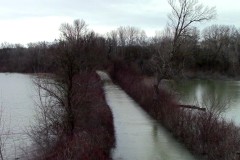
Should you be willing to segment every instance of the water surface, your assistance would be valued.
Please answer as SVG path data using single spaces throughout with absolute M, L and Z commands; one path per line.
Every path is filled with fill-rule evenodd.
M 172 88 L 180 95 L 180 101 L 185 104 L 195 104 L 197 101 L 198 105 L 201 105 L 206 99 L 211 99 L 211 97 L 217 97 L 218 100 L 223 102 L 223 103 L 227 101 L 228 103 L 227 108 L 224 112 L 224 117 L 225 115 L 228 120 L 233 120 L 236 124 L 240 125 L 240 81 L 229 81 L 209 80 L 184 80 L 180 81 L 176 81 L 175 83 L 171 83 Z
M 0 133 L 5 145 L 3 149 L 4 156 L 8 159 L 19 158 L 19 154 L 26 149 L 25 147 L 30 144 L 29 138 L 26 133 L 26 131 L 31 124 L 34 118 L 34 113 L 35 115 L 34 108 L 35 104 L 33 99 L 34 99 L 35 90 L 34 85 L 32 82 L 32 79 L 30 75 L 20 74 L 13 74 L 15 73 L 8 74 L 4 73 L 0 73 L 0 102 L 2 118 L 2 123 L 0 127 Z
M 175 140 L 164 128 L 151 118 L 141 109 L 139 105 L 135 102 L 121 89 L 117 85 L 113 84 L 107 74 L 102 72 L 98 72 L 103 80 L 105 81 L 104 86 L 107 101 L 113 113 L 115 130 L 116 138 L 116 148 L 113 149 L 112 156 L 114 160 L 192 160 L 196 159 L 186 148 Z

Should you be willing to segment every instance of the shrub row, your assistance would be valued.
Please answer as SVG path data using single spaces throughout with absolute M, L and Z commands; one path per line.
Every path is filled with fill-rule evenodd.
M 79 94 L 75 94 L 74 99 L 82 103 L 74 107 L 75 119 L 75 123 L 74 136 L 70 135 L 64 134 L 59 139 L 55 146 L 45 155 L 43 159 L 48 160 L 67 160 L 65 159 L 78 160 L 80 159 L 85 160 L 106 160 L 111 159 L 110 154 L 110 149 L 114 146 L 115 142 L 113 121 L 113 117 L 110 109 L 106 102 L 104 92 L 102 88 L 102 84 L 100 79 L 96 73 L 83 73 L 78 75 L 74 77 L 74 90 Z
M 207 110 L 206 112 L 200 111 L 192 111 L 192 110 L 180 107 L 176 101 L 174 101 L 174 97 L 165 91 L 159 89 L 157 94 L 155 90 L 154 86 L 150 86 L 143 83 L 144 76 L 138 73 L 125 64 L 119 62 L 114 64 L 114 66 L 110 72 L 112 79 L 117 83 L 134 99 L 139 103 L 141 107 L 155 119 L 157 120 L 164 126 L 181 142 L 193 153 L 205 159 L 212 160 L 232 160 L 240 158 L 237 151 L 240 151 L 240 128 L 236 126 L 233 122 L 229 122 L 225 120 L 218 114 L 212 110 Z

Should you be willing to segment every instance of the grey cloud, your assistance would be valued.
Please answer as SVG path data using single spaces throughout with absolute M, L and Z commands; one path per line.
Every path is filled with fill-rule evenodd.
M 14 20 L 18 19 L 18 21 L 24 18 L 29 18 L 33 19 L 49 17 L 60 17 L 63 21 L 67 19 L 66 17 L 70 17 L 70 19 L 84 19 L 90 28 L 102 30 L 111 29 L 115 29 L 120 26 L 135 26 L 148 31 L 154 32 L 155 30 L 159 30 L 165 27 L 167 23 L 167 14 L 170 13 L 170 8 L 166 0 L 20 0 L 2 0 L 0 7 L 0 21 L 9 20 Z M 215 21 L 209 23 L 203 24 L 197 24 L 201 27 L 214 23 L 234 24 L 240 26 L 240 22 L 237 21 L 240 13 L 239 11 L 232 11 L 225 14 L 226 10 L 222 11 L 221 8 L 225 2 L 221 2 L 219 8 L 216 6 L 219 12 L 219 18 Z M 219 2 L 215 0 L 215 2 Z M 204 1 L 208 2 L 207 0 Z
M 114 21 L 115 18 L 119 18 L 122 19 L 138 15 L 144 15 L 145 18 L 148 15 L 152 16 L 152 13 L 148 13 L 144 10 L 144 6 L 150 1 L 146 0 L 141 0 L 137 1 L 131 0 L 118 0 L 114 1 L 110 0 L 90 0 L 86 1 L 68 0 L 69 1 L 63 0 L 44 0 L 35 2 L 30 0 L 24 0 L 20 1 L 16 0 L 6 1 L 2 4 L 1 3 L 1 8 L 6 8 L 5 12 L 3 12 L 3 16 L 1 13 L 0 17 L 9 18 L 18 18 L 30 16 L 32 17 L 37 16 L 75 16 L 73 17 L 79 16 L 79 18 L 86 17 L 90 17 L 92 18 L 97 17 L 100 21 L 105 19 Z

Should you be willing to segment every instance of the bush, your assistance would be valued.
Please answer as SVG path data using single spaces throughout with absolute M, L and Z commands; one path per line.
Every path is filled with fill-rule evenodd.
M 74 93 L 72 98 L 73 102 L 78 102 L 73 104 L 74 122 L 74 127 L 73 134 L 70 134 L 63 129 L 57 136 L 56 141 L 47 148 L 41 146 L 47 146 L 43 144 L 37 144 L 39 149 L 37 150 L 37 154 L 35 154 L 35 159 L 56 160 L 64 160 L 68 159 L 75 160 L 81 159 L 88 160 L 106 160 L 111 159 L 110 154 L 110 149 L 114 146 L 115 142 L 113 121 L 113 117 L 110 109 L 106 102 L 104 92 L 102 88 L 102 84 L 100 79 L 95 72 L 84 72 L 73 77 L 74 85 Z M 38 130 L 38 135 L 33 135 L 36 137 L 34 138 L 43 136 L 41 130 Z M 64 121 L 63 116 L 60 120 Z M 53 127 L 52 125 L 47 127 Z
M 183 108 L 175 101 L 173 96 L 163 90 L 158 90 L 158 94 L 156 94 L 154 86 L 148 86 L 143 83 L 144 76 L 136 72 L 122 63 L 117 62 L 114 66 L 113 71 L 109 72 L 114 81 L 118 83 L 131 97 L 137 101 L 144 110 L 157 120 L 169 130 L 180 141 L 192 152 L 199 155 L 203 155 L 206 159 L 211 160 L 233 160 L 237 158 L 237 153 L 240 149 L 240 127 L 235 126 L 233 122 L 228 122 L 220 117 L 219 112 L 209 109 L 206 112 L 200 111 L 193 112 L 192 110 Z M 222 104 L 214 103 L 220 105 Z

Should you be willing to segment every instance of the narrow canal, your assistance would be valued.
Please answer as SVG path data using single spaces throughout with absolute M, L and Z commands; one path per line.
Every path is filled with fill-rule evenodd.
M 98 70 L 98 73 L 104 82 L 104 88 L 106 96 L 107 101 L 113 113 L 115 130 L 116 140 L 116 146 L 112 152 L 112 158 L 115 160 L 195 160 L 196 158 L 182 145 L 174 139 L 168 131 L 167 131 L 147 114 L 144 110 L 141 109 L 139 105 L 126 94 L 123 90 L 113 83 L 107 74 Z

